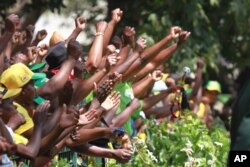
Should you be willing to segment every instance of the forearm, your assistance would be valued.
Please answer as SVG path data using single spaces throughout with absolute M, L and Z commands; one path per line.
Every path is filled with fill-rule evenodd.
M 30 47 L 31 46 L 37 46 L 40 41 L 36 39 L 34 39 L 31 43 Z
M 156 108 L 152 108 L 144 111 L 145 114 L 147 118 L 151 118 L 149 117 L 153 116 L 157 119 L 167 117 L 171 115 L 171 112 L 169 107 L 167 107 L 163 106 L 165 107 Z
M 192 91 L 189 97 L 191 99 L 195 98 L 197 95 L 199 90 L 202 85 L 202 69 L 200 68 L 198 68 L 197 75 L 196 76 L 195 83 L 192 89 Z
M 102 69 L 104 70 L 101 70 L 96 73 L 90 78 L 87 80 L 83 81 L 77 84 L 79 85 L 75 88 L 75 91 L 74 91 L 72 100 L 70 104 L 75 105 L 85 98 L 94 88 L 94 83 L 98 83 L 105 75 L 107 71 L 105 70 L 107 69 Z
M 104 34 L 103 47 L 103 51 L 105 51 L 107 46 L 108 46 L 109 43 L 113 33 L 114 29 L 116 25 L 115 21 L 111 20 L 112 21 L 109 21 L 107 28 Z
M 154 81 L 152 77 L 151 76 L 147 76 L 145 77 L 139 81 L 133 84 L 132 89 L 133 87 L 133 92 L 135 97 L 139 98 L 143 96 L 146 91 L 154 84 Z
M 32 37 L 28 37 L 30 38 L 27 38 L 26 42 L 22 45 L 20 49 L 22 51 L 20 52 L 26 55 L 28 54 L 28 47 L 32 46 L 31 45 L 32 39 Z
M 43 137 L 48 135 L 57 125 L 60 119 L 62 112 L 62 107 L 58 107 L 54 112 L 52 116 L 47 120 L 46 121 L 46 122 L 43 127 L 42 131 L 42 135 Z
M 139 79 L 143 77 L 149 73 L 154 71 L 157 67 L 167 60 L 178 48 L 177 44 L 175 44 L 163 50 L 149 63 L 140 70 L 138 67 L 138 70 L 136 71 L 141 70 L 136 74 L 136 78 Z
M 116 69 L 114 70 L 120 74 L 124 74 L 126 71 L 138 57 L 139 57 L 140 53 L 136 51 L 135 51 L 131 54 L 133 55 L 130 55 L 124 63 L 115 68 Z
M 102 56 L 103 52 L 102 47 L 103 49 L 103 35 L 99 35 L 95 36 L 95 38 L 91 48 L 89 52 L 89 56 L 86 63 L 87 67 L 89 70 L 90 72 L 90 69 L 97 69 L 100 63 Z
M 60 69 L 58 73 L 51 78 L 46 84 L 38 88 L 37 91 L 38 95 L 43 96 L 49 96 L 53 95 L 61 89 L 62 89 L 65 84 L 68 80 L 70 74 L 75 65 L 76 62 L 77 61 L 72 58 L 68 58 L 63 64 Z
M 42 154 L 49 150 L 56 144 L 58 140 L 57 140 L 60 135 L 63 131 L 62 127 L 61 129 L 59 125 L 57 125 L 46 137 L 42 138 L 41 147 L 39 148 L 41 148 L 39 152 L 39 154 Z M 66 136 L 65 134 L 64 138 Z
M 157 103 L 162 100 L 167 96 L 168 96 L 170 92 L 168 91 L 170 90 L 166 90 L 157 95 L 151 96 L 147 98 L 146 97 L 143 101 L 143 104 L 142 109 L 145 110 L 146 110 L 152 107 Z
M 84 144 L 84 145 L 72 147 L 70 147 L 71 149 L 77 152 L 82 153 L 85 155 L 97 157 L 114 158 L 114 156 L 115 158 L 114 153 L 115 155 L 114 150 L 100 147 L 88 144 Z
M 141 57 L 146 61 L 148 62 L 162 50 L 172 39 L 171 35 L 168 35 L 160 41 L 150 47 L 145 49 L 142 53 Z
M 0 117 L 0 132 L 2 136 L 3 137 L 11 144 L 13 144 L 13 140 L 8 130 L 5 125 L 5 124 Z
M 68 146 L 72 146 L 81 145 L 87 143 L 87 142 L 95 140 L 100 138 L 107 137 L 111 136 L 112 132 L 112 129 L 110 128 L 105 128 L 97 127 L 99 128 L 88 129 L 82 128 L 78 130 L 79 135 L 79 139 L 78 139 L 75 141 L 74 141 L 70 138 L 68 138 L 67 143 L 66 141 L 67 145 Z M 87 134 L 89 135 L 86 135 Z
M 122 127 L 128 120 L 136 109 L 139 108 L 140 105 L 139 102 L 135 105 L 131 104 L 134 102 L 132 101 L 128 107 L 112 120 L 112 127 Z M 135 100 L 137 99 L 132 99 Z
M 35 158 L 37 155 L 40 148 L 41 141 L 42 129 L 40 126 L 35 126 L 34 128 L 34 132 L 27 145 L 26 146 L 22 144 L 18 144 L 17 147 L 17 154 L 20 154 L 23 158 L 23 156 L 29 158 Z
M 129 45 L 127 45 L 121 49 L 119 55 L 117 55 L 121 58 L 120 59 L 117 63 L 116 65 L 118 66 L 123 63 L 125 62 L 128 57 L 129 51 L 131 50 L 131 46 Z
M 9 41 L 4 52 L 6 57 L 9 59 L 10 59 L 12 52 L 13 43 L 10 41 Z
M 4 49 L 5 49 L 8 44 L 8 43 L 11 39 L 13 34 L 12 33 L 7 31 L 7 32 L 4 33 L 0 38 L 0 53 L 2 53 Z
M 76 40 L 81 31 L 81 29 L 77 28 L 75 28 L 70 35 L 65 41 L 65 42 L 67 45 L 69 41 L 72 40 Z

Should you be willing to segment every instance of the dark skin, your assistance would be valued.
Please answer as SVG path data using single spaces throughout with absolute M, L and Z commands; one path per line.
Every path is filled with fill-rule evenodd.
M 163 50 L 153 58 L 153 60 L 144 67 L 140 72 L 136 74 L 137 78 L 140 78 L 149 72 L 151 72 L 162 64 L 162 62 L 164 62 L 178 49 L 183 46 L 184 43 L 186 42 L 190 35 L 190 32 L 184 31 L 182 31 L 179 36 L 179 40 L 178 43 L 171 46 Z
M 124 77 L 128 79 L 132 79 L 134 77 L 137 79 L 141 79 L 144 76 L 158 67 L 164 61 L 175 51 L 177 50 L 177 48 L 181 47 L 184 42 L 186 41 L 190 34 L 191 33 L 185 32 L 181 32 L 181 29 L 178 27 L 173 27 L 170 32 L 168 36 L 167 36 L 157 43 L 149 48 L 146 49 L 142 54 L 141 58 L 134 62 L 132 66 L 127 70 Z M 172 40 L 178 38 L 179 38 L 180 43 L 179 41 L 178 45 L 173 45 L 167 48 L 168 49 L 161 50 Z M 179 36 L 179 33 L 183 33 L 181 34 Z M 136 78 L 134 75 L 136 74 Z
M 112 12 L 112 17 L 110 21 L 108 23 L 107 28 L 104 34 L 103 47 L 104 52 L 106 48 L 109 43 L 112 36 L 114 30 L 116 26 L 120 21 L 122 17 L 123 13 L 123 11 L 118 8 L 116 10 L 115 8 Z
M 150 87 L 151 89 L 155 81 L 157 81 L 161 79 L 161 71 L 154 71 L 151 76 L 151 74 L 150 74 L 139 81 L 134 83 L 132 89 L 133 87 L 133 92 L 135 97 L 140 98 L 141 98 L 146 94 Z
M 25 30 L 21 35 L 21 45 L 20 49 L 21 53 L 25 54 L 26 56 L 28 51 L 27 48 L 31 46 L 32 38 L 33 38 L 34 28 L 36 28 L 32 25 L 28 25 L 30 26 L 27 26 Z
M 96 33 L 98 33 L 95 37 L 89 52 L 89 55 L 86 64 L 87 68 L 89 71 L 93 71 L 97 69 L 101 62 L 103 53 L 103 46 L 104 34 L 107 28 L 107 23 L 103 21 L 101 21 L 96 23 Z
M 84 17 L 77 17 L 75 20 L 75 28 L 68 38 L 65 40 L 65 43 L 68 44 L 68 42 L 72 40 L 76 40 L 79 34 L 85 29 L 87 21 Z
M 34 131 L 27 145 L 18 144 L 17 147 L 17 154 L 23 156 L 21 157 L 34 158 L 37 156 L 40 146 L 42 138 L 42 126 L 43 126 L 45 122 L 46 116 L 47 111 L 50 106 L 50 103 L 47 101 L 45 102 L 37 107 L 37 108 L 34 112 L 34 117 L 33 117 L 35 125 L 34 127 Z
M 60 71 L 49 80 L 46 84 L 42 86 L 37 89 L 37 93 L 38 95 L 43 97 L 46 99 L 53 99 L 53 97 L 57 96 L 58 92 L 62 89 L 64 85 L 67 81 L 70 74 L 75 65 L 76 62 L 81 54 L 80 44 L 78 42 L 74 41 L 70 41 L 67 48 L 67 57 L 66 59 L 61 66 Z
M 37 46 L 39 42 L 46 38 L 47 34 L 47 32 L 44 28 L 43 30 L 38 31 L 35 38 L 31 43 L 31 46 Z
M 6 19 L 5 24 L 5 28 L 6 26 L 4 34 L 0 37 L 0 55 L 1 53 L 0 58 L 0 73 L 2 73 L 4 69 L 4 57 L 2 53 L 7 46 L 9 41 L 11 40 L 12 36 L 16 30 L 16 28 L 19 22 L 20 21 L 18 16 L 14 14 L 9 15 Z
M 16 107 L 11 103 L 13 102 L 12 99 L 5 99 L 7 100 L 2 100 L 2 102 L 0 106 L 1 113 L 0 111 L 0 113 L 3 120 L 10 128 L 14 130 L 15 129 L 19 127 L 17 126 L 19 126 L 26 122 L 25 121 L 24 117 L 20 114 L 18 112 L 16 109 Z

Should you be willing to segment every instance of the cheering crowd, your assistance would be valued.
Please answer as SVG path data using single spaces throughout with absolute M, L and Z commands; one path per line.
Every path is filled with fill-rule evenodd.
M 41 30 L 34 35 L 34 26 L 30 25 L 23 30 L 19 29 L 20 21 L 17 15 L 12 14 L 7 17 L 5 23 L 5 30 L 0 39 L 0 136 L 0 142 L 1 164 L 7 166 L 14 166 L 9 156 L 15 154 L 21 157 L 30 159 L 32 166 L 43 166 L 49 163 L 51 159 L 65 147 L 85 155 L 98 157 L 113 158 L 122 163 L 128 162 L 131 157 L 131 146 L 130 137 L 141 135 L 146 127 L 143 123 L 143 119 L 155 118 L 159 121 L 177 121 L 185 108 L 197 113 L 203 123 L 210 127 L 213 121 L 212 106 L 221 90 L 220 84 L 216 81 L 209 81 L 203 89 L 202 84 L 202 70 L 205 63 L 201 60 L 197 60 L 197 70 L 193 78 L 188 76 L 172 77 L 170 72 L 165 69 L 164 64 L 188 40 L 190 33 L 177 26 L 171 28 L 162 39 L 151 46 L 147 46 L 147 42 L 143 37 L 138 37 L 133 27 L 126 26 L 118 35 L 113 33 L 123 14 L 120 9 L 114 9 L 110 22 L 100 21 L 96 23 L 96 32 L 93 36 L 93 42 L 88 52 L 76 41 L 77 37 L 87 26 L 86 19 L 82 17 L 75 18 L 75 28 L 66 40 L 58 32 L 54 32 L 47 46 L 42 40 L 47 36 L 46 30 Z M 107 146 L 108 141 L 114 144 L 112 149 Z

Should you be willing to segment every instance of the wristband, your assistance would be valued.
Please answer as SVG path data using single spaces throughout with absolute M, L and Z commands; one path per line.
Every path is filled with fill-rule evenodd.
M 104 36 L 104 33 L 100 32 L 96 32 L 95 35 L 95 36 L 99 36 L 100 35 Z

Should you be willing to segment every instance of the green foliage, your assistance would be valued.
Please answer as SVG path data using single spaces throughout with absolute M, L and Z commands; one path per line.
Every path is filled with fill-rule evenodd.
M 158 166 L 191 166 L 224 166 L 226 165 L 229 148 L 229 138 L 227 135 L 225 129 L 217 128 L 211 131 L 204 125 L 200 121 L 196 116 L 188 112 L 182 119 L 175 123 L 162 123 L 156 126 L 154 121 L 150 120 L 147 124 L 147 132 L 149 137 L 147 141 L 147 144 L 154 154 L 158 160 Z
M 70 163 L 66 160 L 68 159 L 61 159 L 59 160 L 52 160 L 51 167 L 71 167 Z
M 226 166 L 227 162 L 227 158 L 229 150 L 229 138 L 225 129 L 217 127 L 213 129 L 209 130 L 205 125 L 201 123 L 197 116 L 192 113 L 187 112 L 184 117 L 177 122 L 163 123 L 157 124 L 155 120 L 147 120 L 147 135 L 148 137 L 146 143 L 141 142 L 136 138 L 132 140 L 133 146 L 136 150 L 130 162 L 124 165 L 119 165 L 112 161 L 114 163 L 110 163 L 110 167 L 114 166 L 139 167 L 147 166 L 152 167 L 175 167 L 184 166 L 186 167 L 197 166 L 201 167 L 206 166 L 211 166 L 222 167 Z

